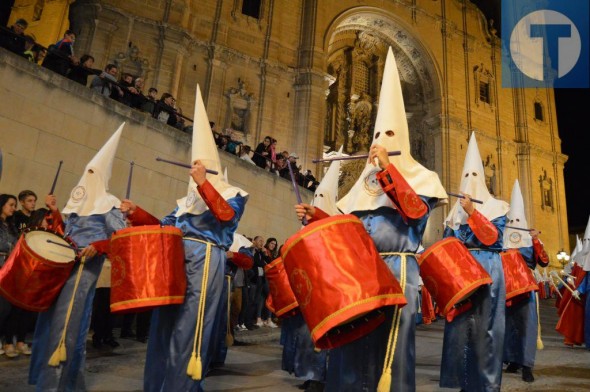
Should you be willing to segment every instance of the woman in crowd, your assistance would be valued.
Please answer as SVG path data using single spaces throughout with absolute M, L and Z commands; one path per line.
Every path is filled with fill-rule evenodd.
M 18 238 L 18 231 L 13 222 L 13 216 L 17 207 L 17 200 L 14 195 L 2 194 L 0 197 L 0 268 L 2 268 Z M 12 337 L 11 329 L 9 324 L 11 324 L 10 318 L 12 306 L 4 297 L 0 296 L 0 331 L 5 332 L 5 336 L 10 336 L 10 339 L 7 339 L 3 348 L 0 348 L 0 354 L 6 353 L 6 357 L 13 358 L 19 355 L 11 341 Z

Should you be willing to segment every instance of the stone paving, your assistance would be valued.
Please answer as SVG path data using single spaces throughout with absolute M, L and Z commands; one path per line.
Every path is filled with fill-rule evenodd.
M 239 332 L 236 338 L 248 344 L 230 348 L 225 366 L 210 372 L 204 384 L 205 391 L 231 392 L 252 391 L 270 392 L 300 391 L 295 387 L 303 382 L 280 369 L 281 362 L 280 329 L 262 328 L 254 331 Z M 502 391 L 570 391 L 575 392 L 590 391 L 590 351 L 580 347 L 572 349 L 564 346 L 561 338 L 554 330 L 557 319 L 553 300 L 543 300 L 541 304 L 542 335 L 545 348 L 537 353 L 535 372 L 536 381 L 531 384 L 522 382 L 519 374 L 504 374 Z M 88 344 L 86 371 L 87 389 L 91 392 L 132 392 L 141 391 L 146 345 L 134 340 L 119 339 L 121 346 L 113 350 L 109 349 L 97 350 Z M 439 371 L 444 323 L 440 320 L 428 326 L 419 325 L 417 329 L 417 392 L 452 391 L 438 388 Z M 22 356 L 12 360 L 0 355 L 0 392 L 32 392 L 35 388 L 26 384 L 29 360 Z

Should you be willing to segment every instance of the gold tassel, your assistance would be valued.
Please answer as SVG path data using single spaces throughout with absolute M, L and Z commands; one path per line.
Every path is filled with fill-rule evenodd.
M 544 349 L 544 345 L 541 336 L 541 326 L 540 321 L 539 304 L 539 300 L 538 293 L 536 292 L 534 293 L 535 297 L 537 315 L 538 327 L 538 332 L 536 345 L 538 350 L 542 350 Z
M 196 375 L 197 361 L 196 354 L 197 353 L 193 352 L 189 361 L 189 363 L 187 369 L 187 375 L 192 377 L 194 378 L 195 373 Z
M 67 352 L 65 344 L 65 342 L 62 342 L 58 348 L 59 350 L 59 358 L 61 362 L 65 362 L 67 358 Z
M 233 346 L 234 342 L 234 339 L 230 332 L 226 334 L 225 342 L 227 347 L 229 347 Z
M 390 391 L 392 378 L 390 369 L 387 369 L 387 371 L 383 372 L 378 384 L 377 391 L 378 392 L 388 392 Z
M 53 353 L 50 358 L 48 362 L 48 365 L 53 367 L 57 367 L 60 363 L 60 353 L 61 341 L 60 344 Z

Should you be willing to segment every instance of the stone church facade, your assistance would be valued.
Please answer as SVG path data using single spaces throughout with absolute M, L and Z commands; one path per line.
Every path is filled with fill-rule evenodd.
M 501 87 L 501 46 L 493 21 L 486 21 L 478 7 L 466 0 L 223 0 L 15 0 L 10 22 L 20 17 L 35 21 L 30 28 L 38 36 L 56 42 L 67 27 L 77 32 L 76 54 L 92 53 L 98 68 L 114 62 L 124 72 L 143 77 L 147 85 L 172 94 L 185 114 L 191 113 L 197 83 L 201 86 L 210 120 L 216 122 L 220 129 L 233 128 L 253 147 L 267 134 L 277 138 L 279 149 L 299 153 L 303 167 L 312 169 L 321 176 L 322 167 L 315 167 L 310 160 L 342 145 L 348 154 L 366 151 L 371 141 L 385 56 L 388 48 L 392 46 L 399 68 L 410 130 L 413 157 L 438 173 L 446 189 L 457 193 L 469 134 L 476 133 L 490 191 L 497 197 L 509 201 L 514 179 L 520 180 L 530 226 L 541 230 L 549 254 L 569 248 L 563 170 L 567 157 L 561 153 L 553 89 L 510 89 Z M 427 246 L 442 236 L 442 220 L 448 211 L 447 207 L 435 210 L 424 241 Z M 350 165 L 342 179 L 342 195 L 354 179 L 355 164 Z

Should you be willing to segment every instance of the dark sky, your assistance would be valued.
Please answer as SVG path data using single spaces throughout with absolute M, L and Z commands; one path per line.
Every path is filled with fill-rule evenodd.
M 590 157 L 590 131 L 587 130 L 589 122 L 585 120 L 583 111 L 587 113 L 590 112 L 590 89 L 555 89 L 558 130 L 559 136 L 562 141 L 562 152 L 569 156 L 564 169 L 568 223 L 570 233 L 584 232 L 590 213 L 590 183 L 586 180 L 589 176 L 585 172 L 585 168 L 590 168 L 588 157 Z M 480 8 L 488 20 L 495 19 L 494 26 L 501 32 L 501 0 L 470 0 Z

